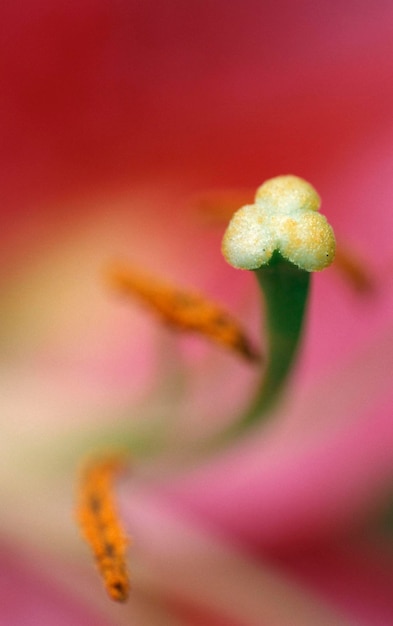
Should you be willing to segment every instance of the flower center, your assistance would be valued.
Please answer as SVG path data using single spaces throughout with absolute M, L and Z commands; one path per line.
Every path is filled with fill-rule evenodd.
M 264 333 L 267 337 L 268 351 L 256 396 L 248 409 L 226 430 L 213 440 L 203 442 L 204 451 L 211 451 L 233 440 L 270 416 L 273 408 L 281 396 L 294 363 L 303 328 L 310 281 L 310 272 L 323 269 L 333 262 L 335 251 L 335 240 L 333 231 L 323 216 L 318 213 L 320 202 L 318 194 L 310 184 L 295 176 L 280 176 L 264 183 L 257 191 L 254 205 L 246 205 L 235 213 L 224 236 L 222 248 L 225 258 L 236 268 L 253 270 L 265 301 Z M 110 285 L 122 294 L 136 296 L 168 325 L 179 330 L 196 332 L 252 361 L 260 360 L 257 352 L 248 340 L 241 327 L 226 311 L 201 295 L 179 289 L 130 267 L 117 264 L 108 269 L 107 275 Z M 125 560 L 127 540 L 117 515 L 113 493 L 113 481 L 124 466 L 125 460 L 121 454 L 94 460 L 87 466 L 81 480 L 78 510 L 78 520 L 83 534 L 92 550 L 109 595 L 113 600 L 124 601 L 128 597 L 129 581 Z

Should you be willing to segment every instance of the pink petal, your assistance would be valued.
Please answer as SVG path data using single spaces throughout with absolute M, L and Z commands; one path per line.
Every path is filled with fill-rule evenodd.
M 86 605 L 82 600 L 52 580 L 48 571 L 40 571 L 40 567 L 35 563 L 30 562 L 29 558 L 3 545 L 0 572 L 0 623 L 5 626 L 9 625 L 16 626 L 54 626 L 71 626 L 109 626 L 114 623 L 100 615 L 99 611 Z
M 289 623 L 294 626 L 344 625 L 348 622 L 336 612 L 321 603 L 307 591 L 265 564 L 249 559 L 215 535 L 210 535 L 188 521 L 161 502 L 134 487 L 125 494 L 123 500 L 123 513 L 133 537 L 134 575 L 138 583 L 159 597 L 177 599 L 182 604 L 198 607 L 208 615 L 221 616 L 224 623 L 248 626 L 266 624 L 270 626 L 285 626 Z
M 221 460 L 217 460 L 179 480 L 177 485 L 169 490 L 193 511 L 239 538 L 262 545 L 294 545 L 300 541 L 307 543 L 353 524 L 357 518 L 370 513 L 389 493 L 393 471 L 393 423 L 391 417 L 392 396 L 390 378 L 392 367 L 392 332 L 387 332 L 347 368 L 333 374 L 330 381 L 310 394 L 306 393 L 300 402 L 284 405 L 273 423 L 236 450 L 224 453 Z

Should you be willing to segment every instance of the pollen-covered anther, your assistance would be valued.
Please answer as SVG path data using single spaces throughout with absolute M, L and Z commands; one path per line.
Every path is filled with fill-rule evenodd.
M 223 308 L 199 294 L 180 289 L 136 270 L 132 267 L 116 264 L 111 267 L 108 274 L 111 286 L 124 294 L 138 297 L 142 302 L 154 312 L 167 324 L 177 330 L 201 334 L 212 341 L 236 352 L 250 361 L 260 361 L 260 355 L 253 346 L 240 326 Z
M 127 546 L 129 542 L 119 519 L 115 504 L 114 491 L 114 481 L 118 474 L 124 469 L 125 461 L 123 457 L 115 455 L 91 460 L 84 468 L 79 485 L 77 511 L 77 519 L 83 536 L 90 547 L 95 558 L 98 569 L 103 579 L 106 590 L 111 599 L 123 603 L 128 597 L 130 585 L 125 556 Z
M 257 191 L 254 204 L 242 207 L 234 214 L 224 236 L 222 247 L 223 253 L 229 264 L 240 269 L 256 269 L 268 263 L 275 251 L 279 252 L 284 258 L 306 271 L 318 271 L 327 267 L 333 262 L 335 254 L 335 239 L 333 231 L 323 215 L 319 214 L 320 198 L 314 188 L 307 182 L 299 177 L 289 175 L 276 177 L 265 182 Z
M 253 198 L 254 194 L 253 190 L 247 189 L 235 189 L 231 188 L 227 189 L 223 189 L 213 190 L 202 192 L 194 196 L 192 200 L 192 207 L 197 210 L 200 217 L 206 222 L 210 224 L 226 224 L 238 207 L 246 204 Z
M 362 295 L 373 294 L 377 291 L 377 281 L 370 268 L 370 263 L 356 252 L 346 246 L 339 244 L 337 248 L 335 260 L 335 267 L 340 273 L 349 286 L 355 291 Z

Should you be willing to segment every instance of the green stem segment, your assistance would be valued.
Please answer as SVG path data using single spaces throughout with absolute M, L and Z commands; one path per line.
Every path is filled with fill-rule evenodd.
M 255 271 L 262 293 L 265 306 L 264 336 L 268 337 L 267 356 L 267 361 L 256 397 L 247 412 L 231 428 L 227 434 L 230 438 L 265 420 L 279 398 L 289 375 L 294 361 L 301 336 L 306 307 L 310 281 L 310 273 L 299 268 L 282 258 L 280 254 L 276 252 L 268 265 L 263 266 Z

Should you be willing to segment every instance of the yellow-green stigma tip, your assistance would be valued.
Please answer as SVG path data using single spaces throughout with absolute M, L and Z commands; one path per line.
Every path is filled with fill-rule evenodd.
M 270 179 L 258 188 L 254 204 L 242 207 L 233 216 L 223 238 L 222 249 L 225 258 L 234 268 L 253 270 L 269 263 L 274 252 L 278 251 L 284 258 L 305 271 L 320 271 L 329 266 L 334 260 L 336 244 L 333 230 L 324 216 L 319 213 L 320 198 L 315 189 L 303 179 L 291 174 Z

